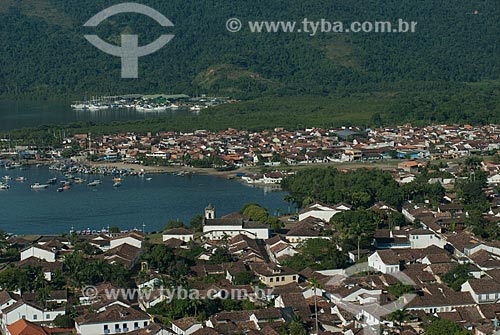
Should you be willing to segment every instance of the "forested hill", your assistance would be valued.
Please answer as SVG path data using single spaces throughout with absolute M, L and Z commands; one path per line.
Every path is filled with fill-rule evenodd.
M 166 30 L 176 36 L 174 40 L 158 52 L 140 59 L 140 78 L 136 80 L 120 80 L 120 59 L 100 52 L 84 39 L 83 34 L 94 33 L 117 45 L 122 32 L 139 34 L 141 45 L 152 41 L 166 31 L 153 20 L 137 14 L 115 15 L 96 29 L 84 28 L 83 24 L 96 13 L 121 0 L 0 0 L 0 96 L 27 95 L 38 98 L 66 95 L 82 97 L 95 94 L 136 93 L 214 93 L 246 98 L 269 94 L 285 96 L 305 94 L 314 95 L 348 92 L 364 92 L 385 87 L 411 87 L 415 82 L 422 87 L 427 82 L 473 82 L 498 80 L 500 73 L 500 54 L 499 37 L 500 7 L 497 0 L 299 0 L 144 0 L 139 1 L 156 9 L 169 18 L 176 26 Z M 333 21 L 362 21 L 387 20 L 396 22 L 399 18 L 418 22 L 416 34 L 320 34 L 313 37 L 303 34 L 252 34 L 248 32 L 228 33 L 224 25 L 231 16 L 246 20 L 317 20 L 324 18 Z

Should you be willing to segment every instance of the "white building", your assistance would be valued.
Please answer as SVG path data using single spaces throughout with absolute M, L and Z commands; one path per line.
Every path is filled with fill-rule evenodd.
M 212 240 L 220 240 L 228 237 L 232 237 L 241 234 L 249 237 L 253 239 L 268 239 L 270 236 L 270 230 L 268 225 L 259 222 L 251 221 L 241 217 L 232 217 L 228 216 L 217 219 L 215 216 L 215 209 L 210 204 L 205 210 L 205 217 L 203 221 L 203 237 Z
M 172 239 L 178 239 L 185 242 L 192 241 L 194 238 L 194 234 L 190 230 L 183 228 L 174 228 L 163 232 L 163 241 L 166 241 Z
M 202 324 L 193 317 L 186 317 L 181 319 L 173 321 L 172 322 L 172 330 L 178 335 L 189 335 L 193 333 L 202 328 Z
M 21 261 L 25 260 L 31 257 L 33 257 L 50 262 L 55 262 L 56 260 L 56 252 L 49 248 L 42 245 L 33 245 L 21 251 Z
M 56 310 L 51 311 L 43 310 L 44 309 L 33 304 L 21 300 L 3 309 L 2 310 L 2 328 L 5 333 L 6 326 L 11 324 L 21 319 L 24 319 L 31 322 L 45 323 L 50 323 L 59 315 L 64 315 L 65 311 L 64 307 Z
M 470 279 L 461 286 L 461 292 L 469 292 L 476 303 L 496 303 L 500 298 L 500 284 L 492 279 L 477 279 L 473 278 L 475 279 Z
M 488 177 L 487 181 L 489 185 L 496 185 L 500 184 L 500 174 L 495 174 L 495 175 Z
M 133 231 L 135 232 L 130 232 L 116 237 L 110 240 L 110 249 L 116 248 L 117 247 L 123 244 L 128 244 L 137 248 L 142 248 L 142 242 L 144 241 L 144 237 L 141 233 L 137 232 Z
M 445 242 L 438 236 L 429 230 L 422 229 L 418 229 L 410 232 L 409 234 L 409 238 L 411 246 L 411 249 L 424 249 L 432 245 L 434 245 L 440 248 L 444 248 Z
M 302 210 L 299 214 L 299 221 L 305 220 L 306 218 L 311 217 L 315 218 L 320 219 L 328 223 L 332 217 L 336 214 L 341 212 L 350 210 L 351 206 L 342 203 L 336 204 L 338 205 L 331 206 L 317 202 L 313 204 Z
M 102 311 L 95 313 L 90 313 L 79 317 L 75 319 L 75 327 L 78 335 L 94 335 L 117 334 L 122 334 L 145 328 L 149 326 L 151 318 L 147 313 L 117 304 L 108 307 Z
M 386 250 L 378 250 L 374 253 L 368 257 L 368 262 L 369 266 L 377 271 L 381 272 L 385 274 L 392 273 L 396 273 L 400 271 L 400 260 L 391 248 Z

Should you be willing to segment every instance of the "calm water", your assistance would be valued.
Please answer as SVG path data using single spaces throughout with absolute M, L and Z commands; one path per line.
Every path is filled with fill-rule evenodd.
M 0 229 L 17 234 L 43 234 L 68 232 L 73 225 L 75 230 L 89 229 L 99 229 L 115 225 L 122 229 L 141 228 L 144 222 L 147 231 L 160 231 L 169 220 L 177 219 L 187 222 L 197 214 L 202 214 L 207 204 L 212 203 L 216 208 L 218 216 L 238 211 L 247 203 L 259 203 L 273 213 L 278 209 L 286 211 L 287 205 L 283 199 L 285 192 L 267 192 L 261 188 L 251 187 L 236 181 L 218 177 L 197 175 L 182 177 L 174 175 L 150 175 L 151 181 L 138 177 L 125 177 L 120 188 L 113 188 L 112 177 L 81 175 L 88 182 L 74 186 L 68 191 L 57 193 L 57 186 L 50 186 L 48 190 L 32 191 L 29 186 L 36 182 L 44 183 L 52 177 L 63 178 L 61 174 L 46 167 L 32 167 L 25 170 L 18 169 L 8 170 L 0 167 L 0 176 L 10 175 L 14 179 L 19 176 L 28 177 L 25 183 L 10 181 L 11 188 L 7 191 L 0 191 Z M 103 184 L 95 188 L 88 187 L 87 183 L 95 179 L 101 179 Z
M 70 108 L 71 102 L 67 101 L 48 102 L 46 101 L 20 101 L 0 100 L 0 130 L 4 130 L 43 125 L 62 125 L 78 121 L 92 121 L 98 123 L 104 123 L 114 121 L 136 120 L 141 119 L 157 117 L 169 113 L 177 113 L 182 111 L 171 112 L 173 111 L 157 112 L 138 112 L 134 110 L 127 109 L 113 110 L 89 111 L 75 111 Z

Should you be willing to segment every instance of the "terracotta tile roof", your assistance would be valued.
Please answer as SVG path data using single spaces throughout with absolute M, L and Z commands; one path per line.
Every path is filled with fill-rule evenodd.
M 149 320 L 150 316 L 146 313 L 132 308 L 128 308 L 120 305 L 111 305 L 103 311 L 99 313 L 89 313 L 79 317 L 74 320 L 80 325 L 87 324 L 91 324 L 105 322 L 109 323 L 114 322 L 132 321 L 141 320 Z
M 7 328 L 11 335 L 48 335 L 49 333 L 45 331 L 42 327 L 27 321 L 23 319 L 20 319 L 12 324 L 7 326 Z

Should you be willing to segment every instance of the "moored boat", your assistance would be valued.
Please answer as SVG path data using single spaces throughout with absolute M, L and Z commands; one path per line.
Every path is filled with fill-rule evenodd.
M 47 179 L 47 184 L 52 185 L 56 184 L 57 180 L 57 178 L 52 178 L 48 180 Z
M 102 182 L 99 180 L 94 180 L 94 181 L 88 184 L 88 186 L 93 187 L 100 185 Z
M 31 184 L 31 189 L 37 190 L 40 189 L 45 189 L 49 187 L 49 185 L 45 184 L 36 183 L 32 185 Z

